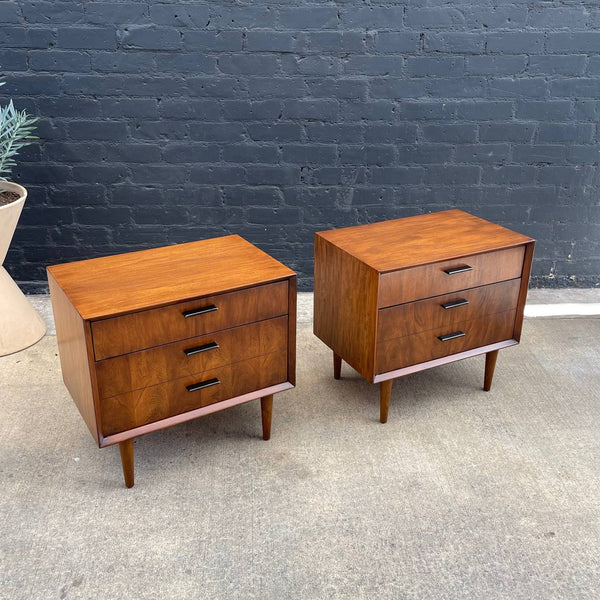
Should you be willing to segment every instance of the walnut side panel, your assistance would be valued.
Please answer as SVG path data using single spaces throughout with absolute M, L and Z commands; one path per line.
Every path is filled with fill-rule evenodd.
M 364 377 L 371 381 L 374 375 L 374 363 L 377 321 L 377 295 L 378 273 L 362 262 L 316 234 L 315 239 L 314 314 L 314 333 L 318 337 Z
M 517 308 L 517 312 L 513 335 L 514 340 L 520 341 L 523 322 L 524 312 L 532 263 L 535 243 L 532 241 L 525 246 L 525 254 L 523 264 L 523 269 L 521 279 L 521 284 Z
M 93 363 L 89 325 L 82 319 L 52 275 L 48 272 L 48 279 L 57 334 L 57 340 L 64 382 L 81 415 L 95 440 L 100 446 L 100 440 L 94 403 L 93 384 L 92 376 L 89 365 Z
M 288 364 L 288 381 L 295 386 L 296 382 L 296 338 L 297 304 L 297 275 L 289 278 L 288 293 Z

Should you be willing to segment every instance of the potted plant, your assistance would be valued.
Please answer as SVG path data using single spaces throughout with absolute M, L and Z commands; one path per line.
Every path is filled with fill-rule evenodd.
M 15 164 L 15 158 L 20 149 L 38 139 L 33 135 L 35 119 L 23 111 L 17 111 L 10 99 L 9 104 L 0 108 L 0 265 L 3 264 L 27 195 L 26 188 L 6 180 Z M 45 324 L 4 268 L 0 266 L 0 357 L 19 351 L 37 342 L 44 334 L 46 330 Z

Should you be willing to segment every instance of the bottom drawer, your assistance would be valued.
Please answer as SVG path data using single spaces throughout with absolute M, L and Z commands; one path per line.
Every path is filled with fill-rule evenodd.
M 396 338 L 380 342 L 377 346 L 376 361 L 376 373 L 380 374 L 416 364 L 483 346 L 512 338 L 516 311 L 512 310 L 492 315 L 479 319 L 457 323 L 450 328 L 446 326 L 418 334 Z M 454 333 L 458 336 L 444 341 L 440 338 Z
M 221 401 L 287 381 L 287 351 L 282 351 L 257 357 L 226 366 L 205 371 L 201 373 L 118 395 L 100 400 L 100 410 L 103 436 L 108 436 Z M 188 387 L 193 390 L 193 386 L 197 387 L 197 391 L 189 391 Z

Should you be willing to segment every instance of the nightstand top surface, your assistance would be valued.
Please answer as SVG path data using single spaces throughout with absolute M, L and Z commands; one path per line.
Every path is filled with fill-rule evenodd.
M 421 215 L 399 219 L 320 232 L 316 234 L 379 272 L 386 272 L 460 257 L 518 245 L 533 241 L 531 238 L 456 209 L 446 211 Z
M 283 279 L 295 275 L 293 271 L 236 234 L 222 237 L 51 266 L 47 271 L 58 283 L 79 313 L 85 319 L 104 318 L 243 288 Z

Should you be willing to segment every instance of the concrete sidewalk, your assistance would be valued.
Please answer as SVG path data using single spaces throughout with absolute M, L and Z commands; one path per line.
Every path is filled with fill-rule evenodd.
M 482 392 L 483 358 L 478 357 L 403 378 L 394 384 L 388 424 L 378 424 L 378 392 L 344 364 L 341 381 L 332 380 L 330 351 L 311 334 L 310 322 L 298 326 L 298 386 L 275 397 L 272 440 L 261 441 L 259 402 L 247 404 L 135 440 L 136 485 L 128 491 L 123 484 L 118 448 L 97 449 L 62 383 L 55 336 L 49 335 L 31 349 L 0 359 L 0 450 L 2 485 L 0 491 L 0 598 L 33 600 L 55 598 L 175 599 L 468 598 L 599 598 L 600 589 L 600 317 L 525 319 L 522 345 L 501 351 L 491 393 Z

